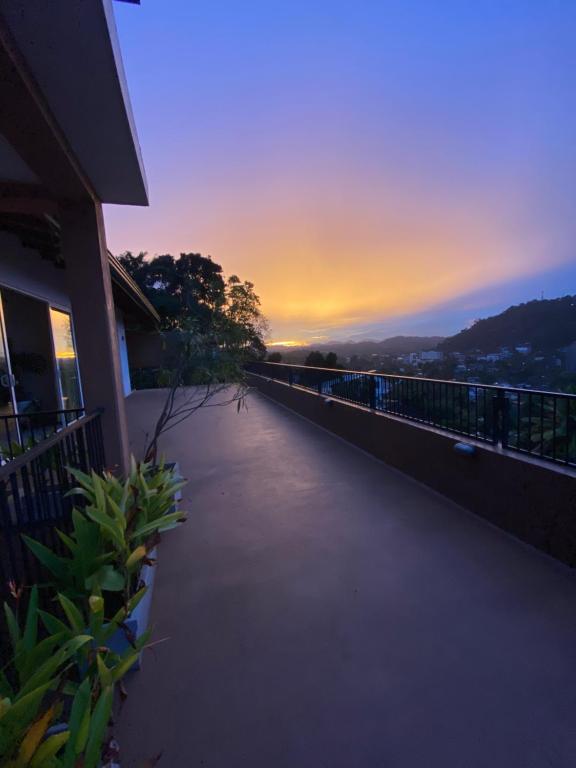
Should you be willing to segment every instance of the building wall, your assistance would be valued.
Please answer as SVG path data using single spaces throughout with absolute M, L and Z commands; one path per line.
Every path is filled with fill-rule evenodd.
M 164 335 L 158 332 L 152 332 L 129 330 L 127 334 L 129 363 L 132 369 L 149 368 L 158 368 L 162 367 L 164 360 L 164 350 L 165 344 Z
M 576 472 L 476 442 L 475 454 L 466 456 L 454 450 L 459 438 L 429 428 L 355 406 L 329 399 L 301 389 L 250 374 L 250 383 L 266 395 L 439 492 L 471 511 L 521 539 L 572 566 L 576 566 Z
M 38 252 L 32 249 L 24 248 L 17 237 L 8 233 L 0 233 L 0 284 L 26 293 L 34 297 L 48 302 L 54 306 L 70 312 L 70 301 L 66 291 L 65 274 L 64 270 L 56 267 L 53 263 L 42 258 Z

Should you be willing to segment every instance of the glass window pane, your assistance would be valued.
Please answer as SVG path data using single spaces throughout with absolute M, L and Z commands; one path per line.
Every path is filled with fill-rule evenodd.
M 14 417 L 14 407 L 12 379 L 8 359 L 6 342 L 4 332 L 2 298 L 0 294 L 0 465 L 4 464 L 6 458 L 11 456 L 13 449 L 19 442 L 18 428 Z
M 50 308 L 50 313 L 56 361 L 62 398 L 62 408 L 67 409 L 82 408 L 81 393 L 76 354 L 72 330 L 71 318 L 69 314 Z

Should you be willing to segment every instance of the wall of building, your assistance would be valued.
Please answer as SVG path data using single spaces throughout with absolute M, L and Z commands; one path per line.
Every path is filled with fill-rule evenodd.
M 48 302 L 53 306 L 68 311 L 70 310 L 70 302 L 66 288 L 65 271 L 57 267 L 51 262 L 42 258 L 37 251 L 22 246 L 19 239 L 12 234 L 0 232 L 0 287 L 4 286 L 21 291 L 31 296 Z
M 164 357 L 164 348 L 165 344 L 164 337 L 161 333 L 144 331 L 128 330 L 126 335 L 127 337 L 129 364 L 132 369 L 149 368 L 155 369 L 161 367 Z
M 572 566 L 576 566 L 576 472 L 522 456 L 476 442 L 474 455 L 463 455 L 454 449 L 459 439 L 439 431 L 355 406 L 328 399 L 311 392 L 250 374 L 250 384 L 266 395 L 455 501 L 462 506 L 530 544 Z

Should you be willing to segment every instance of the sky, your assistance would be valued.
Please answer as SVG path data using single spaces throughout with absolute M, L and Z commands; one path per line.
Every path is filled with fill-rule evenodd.
M 448 335 L 513 303 L 576 292 L 576 104 L 573 85 L 576 68 L 576 2 L 570 0 L 193 0 L 142 0 L 141 6 L 114 3 L 130 93 L 150 189 L 150 208 L 106 207 L 108 245 L 114 253 L 145 251 L 149 254 L 199 252 L 221 264 L 225 272 L 253 282 L 270 326 L 270 342 L 313 343 L 333 339 L 379 339 L 398 334 Z

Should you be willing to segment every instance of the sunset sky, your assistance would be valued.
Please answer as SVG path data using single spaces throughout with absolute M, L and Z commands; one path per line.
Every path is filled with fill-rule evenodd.
M 449 334 L 512 303 L 576 292 L 576 107 L 574 85 L 576 66 L 576 2 L 572 0 L 265 0 L 142 0 L 142 6 L 114 3 L 130 91 L 150 188 L 151 204 L 147 209 L 107 207 L 108 246 L 116 253 L 126 250 L 160 253 L 201 252 L 255 285 L 271 327 L 271 340 L 313 343 L 324 339 L 381 338 L 397 334 Z

